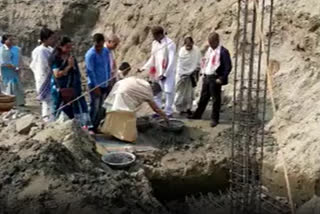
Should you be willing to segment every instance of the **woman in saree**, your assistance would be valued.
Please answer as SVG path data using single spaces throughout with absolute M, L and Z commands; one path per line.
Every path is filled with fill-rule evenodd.
M 22 106 L 25 104 L 24 95 L 24 91 L 19 76 L 20 70 L 19 66 L 20 62 L 20 48 L 14 45 L 14 37 L 10 35 L 4 35 L 2 38 L 2 44 L 3 44 L 0 48 L 0 55 L 1 73 L 2 81 L 3 93 L 10 95 L 14 95 L 16 98 L 16 106 Z
M 50 65 L 53 72 L 52 83 L 52 95 L 54 106 L 53 105 L 54 113 L 55 117 L 57 118 L 61 112 L 60 109 L 62 106 L 66 106 L 61 109 L 70 119 L 75 119 L 82 127 L 86 129 L 90 127 L 91 125 L 90 117 L 89 117 L 87 104 L 85 98 L 83 97 L 69 104 L 69 102 L 82 95 L 81 76 L 78 64 L 75 58 L 71 55 L 72 47 L 72 42 L 70 38 L 66 37 L 62 37 L 60 43 L 53 53 L 51 57 Z

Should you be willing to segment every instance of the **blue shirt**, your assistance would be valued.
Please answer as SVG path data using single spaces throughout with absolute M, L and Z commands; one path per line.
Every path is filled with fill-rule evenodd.
M 16 46 L 12 46 L 11 50 L 12 56 L 12 64 L 17 67 L 19 67 L 20 61 L 20 48 Z
M 111 75 L 109 53 L 108 49 L 104 48 L 102 49 L 100 53 L 98 53 L 94 47 L 91 47 L 87 52 L 85 56 L 86 70 L 88 78 L 88 83 L 89 87 L 95 87 L 100 84 L 101 84 L 100 87 L 103 88 L 107 87 L 108 83 L 106 83 L 102 84 L 103 82 L 105 82 L 110 79 Z

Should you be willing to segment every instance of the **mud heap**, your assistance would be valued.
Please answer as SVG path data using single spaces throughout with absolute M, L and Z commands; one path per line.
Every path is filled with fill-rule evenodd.
M 198 196 L 202 193 L 206 195 L 209 191 L 213 194 L 225 191 L 228 186 L 228 170 L 226 166 L 229 155 L 224 139 L 227 139 L 229 125 L 221 126 L 220 131 L 210 135 L 210 127 L 204 129 L 203 122 L 193 123 L 186 122 L 188 126 L 180 133 L 170 133 L 156 127 L 152 127 L 140 133 L 137 145 L 148 145 L 154 149 L 145 151 L 135 151 L 137 158 L 136 164 L 127 170 L 114 170 L 110 168 L 101 161 L 101 157 L 96 150 L 96 140 L 85 132 L 72 121 L 60 122 L 60 121 L 47 125 L 41 122 L 38 115 L 22 110 L 13 110 L 0 116 L 1 129 L 0 134 L 1 141 L 0 150 L 0 175 L 3 179 L 0 188 L 1 213 L 17 213 L 22 210 L 26 213 L 103 213 L 107 212 L 114 213 L 190 213 L 198 204 Z M 186 196 L 196 195 L 194 204 L 186 203 Z M 154 139 L 155 135 L 160 136 Z
M 32 115 L 27 115 L 21 118 L 28 124 L 27 117 L 33 117 L 33 123 L 21 133 L 18 120 L 11 124 L 2 120 L 2 127 L 1 132 L 2 142 L 0 146 L 0 174 L 1 178 L 0 189 L 0 213 L 18 213 L 23 210 L 23 213 L 103 213 L 107 211 L 111 213 L 160 213 L 165 213 L 165 208 L 152 196 L 149 182 L 146 178 L 143 171 L 136 170 L 128 171 L 114 171 L 100 161 L 100 157 L 95 151 L 94 140 L 71 121 L 63 123 L 57 123 L 43 129 L 42 124 Z M 12 116 L 22 116 L 17 113 Z M 29 133 L 31 125 L 33 130 Z M 15 139 L 10 135 L 16 135 Z

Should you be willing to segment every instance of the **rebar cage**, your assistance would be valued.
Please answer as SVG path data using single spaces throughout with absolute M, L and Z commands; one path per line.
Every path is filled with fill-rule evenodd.
M 271 41 L 272 33 L 272 18 L 273 14 L 274 0 L 238 0 L 237 29 L 235 61 L 234 66 L 234 84 L 233 107 L 233 123 L 232 156 L 230 166 L 230 183 L 231 214 L 278 213 L 285 213 L 287 212 L 276 200 L 262 192 L 261 174 L 262 170 L 264 141 L 264 128 L 266 111 L 267 95 L 267 76 L 265 71 L 270 60 Z

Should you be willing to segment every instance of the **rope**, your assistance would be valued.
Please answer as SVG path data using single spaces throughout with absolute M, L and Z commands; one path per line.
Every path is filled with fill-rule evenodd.
M 65 104 L 57 109 L 57 110 L 53 112 L 53 115 L 58 112 L 62 110 L 64 108 L 68 106 L 77 101 L 83 97 L 94 91 L 96 89 L 112 80 L 116 78 L 114 77 L 110 78 L 110 79 L 99 84 L 95 87 L 91 89 L 77 97 L 66 104 Z M 50 115 L 46 115 L 48 116 L 44 116 L 47 117 L 52 116 Z

